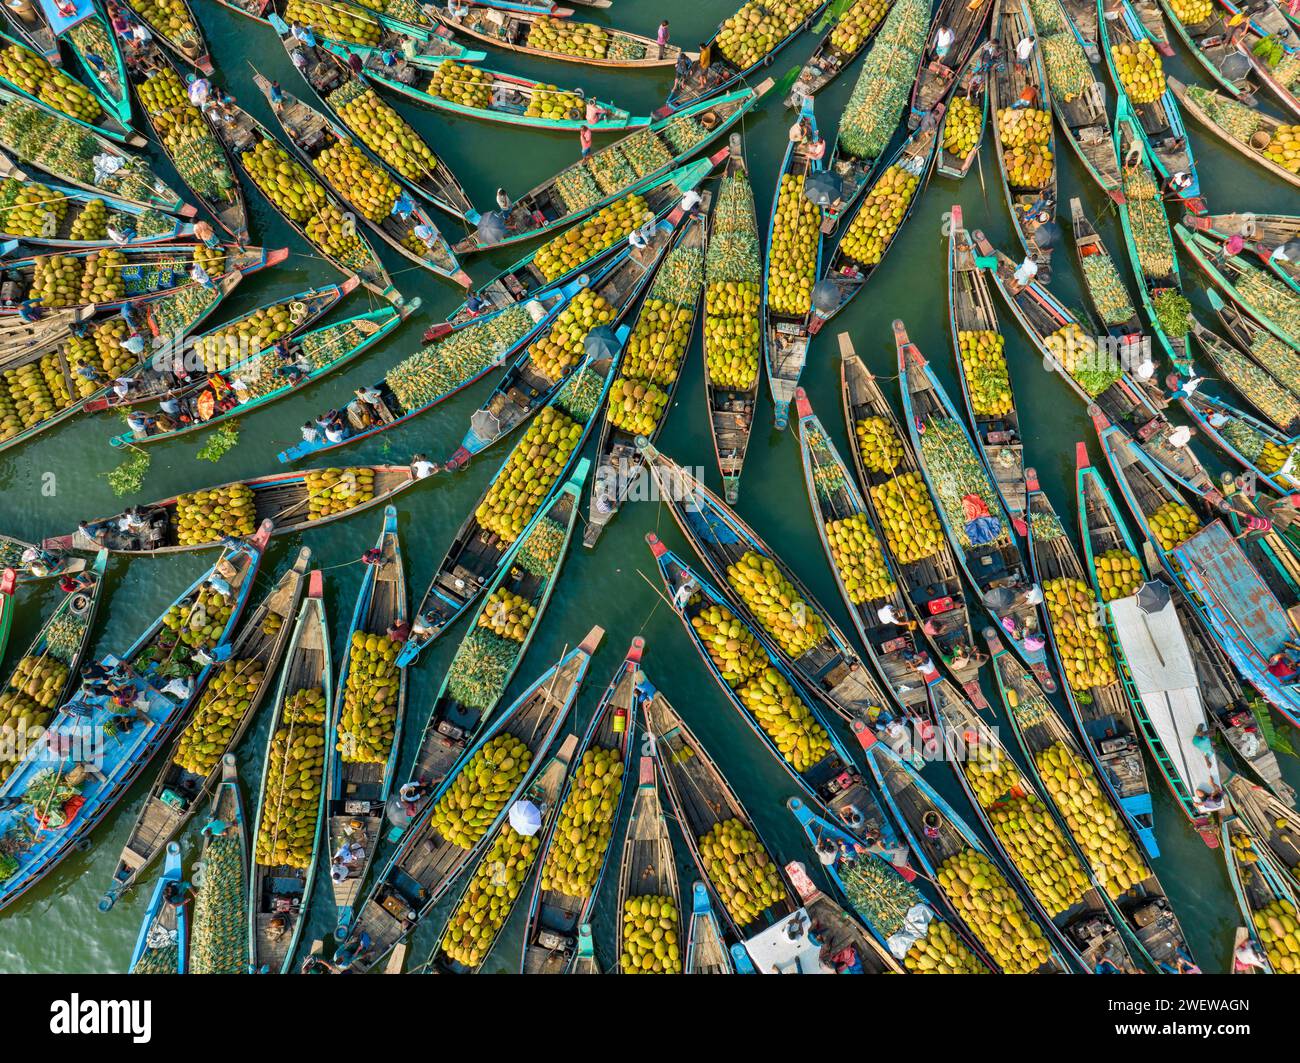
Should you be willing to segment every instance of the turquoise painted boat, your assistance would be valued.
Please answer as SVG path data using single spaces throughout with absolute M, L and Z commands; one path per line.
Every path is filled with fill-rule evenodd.
M 188 965 L 189 925 L 187 892 L 179 844 L 170 841 L 166 847 L 163 870 L 156 884 L 135 943 L 128 970 L 129 974 L 186 974 Z
M 652 898 L 660 905 L 659 918 L 669 920 L 678 945 L 675 956 L 671 945 L 660 963 L 666 975 L 683 971 L 683 942 L 682 901 L 678 878 L 676 855 L 665 814 L 653 755 L 642 755 L 639 760 L 637 785 L 626 827 L 619 867 L 619 881 L 615 919 L 615 953 L 619 957 L 615 970 L 619 973 L 640 973 L 625 966 L 625 958 L 630 959 L 629 940 L 635 925 L 633 912 L 640 916 L 644 898 Z M 574 973 L 581 973 L 583 935 L 580 927 L 577 959 L 574 965 Z
M 55 0 L 38 0 L 41 12 L 57 40 L 67 44 L 77 59 L 87 85 L 99 98 L 105 109 L 124 127 L 129 129 L 131 125 L 131 107 L 124 61 L 108 22 L 94 0 L 68 0 L 73 10 L 65 15 Z
M 1277 905 L 1288 906 L 1293 918 L 1300 900 L 1285 874 L 1245 821 L 1234 815 L 1226 818 L 1222 826 L 1222 847 L 1233 892 L 1256 954 L 1266 960 L 1268 967 L 1264 973 L 1283 973 L 1276 968 L 1277 950 L 1269 950 L 1260 937 L 1257 920 L 1268 924 L 1265 910 Z M 1276 907 L 1268 914 L 1276 916 Z
M 192 922 L 189 973 L 238 975 L 247 971 L 247 885 L 249 870 L 247 827 L 235 755 L 228 753 L 221 760 L 221 778 L 213 796 L 207 821 L 203 828 L 201 857 L 194 870 L 195 901 Z M 285 625 L 286 635 L 292 626 Z
M 1230 382 L 1232 386 L 1260 416 L 1271 424 L 1272 429 L 1285 438 L 1300 434 L 1300 393 L 1295 388 L 1300 379 L 1300 366 L 1291 366 L 1294 354 L 1262 328 L 1257 335 L 1268 341 L 1256 351 L 1225 339 L 1194 322 L 1191 331 L 1199 343 L 1201 350 L 1221 380 Z M 1255 327 L 1253 322 L 1243 319 L 1242 324 Z M 1219 300 L 1220 311 L 1228 308 Z
M 5 5 L 0 16 L 0 24 L 7 25 L 12 34 L 20 39 L 24 45 L 34 51 L 53 66 L 58 67 L 62 61 L 58 47 L 58 43 L 39 2 L 29 3 L 14 6 Z
M 326 788 L 322 785 L 330 733 L 327 715 L 333 699 L 333 676 L 322 572 L 316 568 L 308 574 L 308 584 L 285 656 L 270 722 L 253 831 L 253 860 L 249 884 L 248 923 L 249 973 L 289 974 L 305 922 L 318 867 L 326 809 Z M 311 775 L 319 794 L 315 807 L 294 805 L 292 813 L 285 805 L 289 789 L 299 790 L 303 773 Z M 287 842 L 280 831 L 293 831 Z M 303 750 L 306 756 L 294 756 L 294 750 Z
M 194 67 L 205 76 L 213 75 L 214 70 L 208 48 L 200 25 L 194 14 L 190 0 L 175 0 L 167 6 L 168 24 L 165 28 L 148 17 L 150 6 L 141 0 L 123 0 L 123 4 L 129 11 L 130 17 L 146 26 L 158 40 L 180 60 Z
M 714 910 L 708 887 L 702 881 L 695 881 L 692 885 L 692 909 L 688 927 L 685 973 L 690 974 L 735 974 L 730 951 L 726 946 L 720 923 Z
M 1203 434 L 1217 445 L 1220 450 L 1277 495 L 1284 495 L 1300 489 L 1300 478 L 1288 468 L 1300 440 L 1296 435 L 1286 435 L 1250 413 L 1219 397 L 1199 392 L 1181 400 L 1181 405 Z

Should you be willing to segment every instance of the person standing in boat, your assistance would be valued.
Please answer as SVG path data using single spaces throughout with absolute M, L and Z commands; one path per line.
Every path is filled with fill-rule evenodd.
M 657 50 L 657 58 L 661 60 L 665 57 L 666 49 L 670 40 L 669 21 L 665 18 L 659 25 L 656 36 Z
M 585 123 L 580 127 L 579 134 L 579 141 L 582 159 L 588 158 L 591 153 L 593 144 L 593 135 L 591 129 Z
M 947 25 L 939 26 L 935 39 L 934 55 L 936 60 L 943 62 L 949 53 L 955 40 L 955 34 Z

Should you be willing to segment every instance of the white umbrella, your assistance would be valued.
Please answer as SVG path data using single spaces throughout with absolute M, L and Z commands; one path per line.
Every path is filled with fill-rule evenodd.
M 526 799 L 521 799 L 512 806 L 509 813 L 509 822 L 513 829 L 522 836 L 533 836 L 541 830 L 542 824 L 542 815 L 540 809 L 532 802 Z

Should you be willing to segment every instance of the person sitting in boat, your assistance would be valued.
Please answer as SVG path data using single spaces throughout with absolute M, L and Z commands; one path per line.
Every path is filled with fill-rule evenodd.
M 674 70 L 675 77 L 674 88 L 681 84 L 688 76 L 692 66 L 692 62 L 687 53 L 684 51 L 679 54 L 675 63 Z
M 1188 173 L 1184 171 L 1175 171 L 1168 177 L 1164 190 L 1177 196 L 1181 196 L 1182 193 L 1190 188 L 1193 182 L 1192 176 Z
M 416 479 L 424 479 L 433 475 L 439 471 L 440 467 L 438 464 L 431 461 L 423 454 L 417 454 L 412 457 L 411 468 L 412 472 Z
M 607 110 L 601 106 L 598 101 L 593 98 L 585 100 L 584 121 L 589 125 L 594 125 L 603 121 L 608 115 Z
M 1012 103 L 1011 108 L 1013 110 L 1028 109 L 1038 107 L 1038 89 L 1033 85 L 1026 85 L 1022 90 L 1016 100 Z
M 334 855 L 330 868 L 330 875 L 332 880 L 337 883 L 345 882 L 350 876 L 353 870 L 364 865 L 366 855 L 364 846 L 358 842 L 351 842 L 345 841 Z
M 78 523 L 78 530 L 81 535 L 89 539 L 98 546 L 107 546 L 112 532 L 107 525 L 92 525 L 87 521 L 83 520 Z
M 938 670 L 928 653 L 920 651 L 908 658 L 908 663 L 914 668 L 927 683 L 938 676 Z
M 341 418 L 337 418 L 331 421 L 325 430 L 325 436 L 328 443 L 340 443 L 346 440 L 348 437 L 347 427 Z
M 35 546 L 26 547 L 20 556 L 20 564 L 26 573 L 35 578 L 43 578 L 49 575 L 53 560 L 42 548 Z
M 1248 936 L 1235 948 L 1233 956 L 1235 973 L 1243 973 L 1249 969 L 1254 968 L 1268 973 L 1271 969 L 1265 957 L 1260 954 Z
M 1194 802 L 1199 810 L 1206 813 L 1214 813 L 1224 809 L 1226 801 L 1222 788 L 1215 782 L 1208 786 L 1199 788 L 1195 791 Z
M 280 380 L 292 387 L 304 381 L 308 376 L 301 363 L 295 361 L 277 366 L 273 373 L 273 379 Z
M 1192 746 L 1204 756 L 1207 767 L 1213 767 L 1214 761 L 1214 756 L 1212 740 L 1207 724 L 1202 722 L 1197 727 L 1191 741 Z
M 132 409 L 127 417 L 127 425 L 136 437 L 148 436 L 155 425 L 155 419 L 139 409 Z
M 826 151 L 826 141 L 818 135 L 810 141 L 805 149 L 805 154 L 808 159 L 815 161 L 824 158 Z
M 349 973 L 352 966 L 366 958 L 370 952 L 372 942 L 370 937 L 366 931 L 360 930 L 356 937 L 343 945 L 337 950 L 334 958 L 336 972 L 342 974 Z
M 464 20 L 469 14 L 470 9 L 468 3 L 465 3 L 461 0 L 447 0 L 447 16 L 455 20 Z
M 933 810 L 927 810 L 922 817 L 922 832 L 925 837 L 930 840 L 936 840 L 940 838 L 940 829 L 942 821 L 938 813 Z
M 1179 948 L 1175 953 L 1173 965 L 1163 961 L 1157 964 L 1157 968 L 1160 973 L 1186 975 L 1202 973 L 1201 969 L 1196 965 L 1183 949 Z
M 302 48 L 297 48 L 290 52 L 290 59 L 293 67 L 305 76 L 309 61 L 306 50 Z
M 788 137 L 790 144 L 801 144 L 810 136 L 811 129 L 808 121 L 805 117 L 801 117 L 789 128 Z
M 1267 671 L 1275 678 L 1285 684 L 1295 683 L 1300 676 L 1300 668 L 1295 657 L 1286 651 L 1298 649 L 1295 643 L 1287 642 L 1284 649 L 1270 656 Z
M 411 624 L 404 618 L 399 618 L 390 625 L 386 632 L 386 637 L 398 645 L 403 645 L 409 639 L 411 631 Z
M 830 836 L 823 836 L 816 844 L 815 849 L 820 863 L 825 867 L 833 867 L 840 858 L 840 847 Z
M 428 792 L 428 786 L 420 780 L 412 780 L 403 785 L 399 791 L 399 799 L 408 818 L 414 816 L 418 810 L 418 806 Z
M 290 33 L 293 39 L 296 40 L 309 47 L 315 47 L 317 44 L 317 40 L 311 27 L 301 25 L 295 22 L 291 24 Z
M 432 250 L 436 248 L 439 242 L 439 233 L 433 226 L 422 222 L 414 227 L 413 232 L 417 239 L 419 239 L 428 250 Z
M 674 604 L 677 609 L 684 610 L 692 597 L 698 592 L 699 586 L 694 577 L 687 575 L 674 594 Z
M 55 10 L 63 19 L 71 19 L 76 17 L 78 13 L 76 3 L 71 0 L 55 0 Z

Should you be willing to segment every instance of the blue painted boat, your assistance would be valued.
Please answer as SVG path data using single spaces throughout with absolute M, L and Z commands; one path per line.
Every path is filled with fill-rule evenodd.
M 248 973 L 289 973 L 305 923 L 318 866 L 326 808 L 325 764 L 331 733 L 327 718 L 332 699 L 333 674 L 322 572 L 313 568 L 297 617 L 278 685 L 267 740 L 253 831 L 253 856 L 248 895 Z M 319 794 L 314 809 L 309 805 L 284 807 L 290 791 L 305 789 L 303 775 L 309 776 Z M 280 841 L 281 815 L 289 816 L 294 829 L 291 842 Z M 317 694 L 319 717 L 301 700 Z M 304 844 L 300 839 L 303 827 L 310 827 L 310 843 Z M 312 748 L 321 752 L 318 766 L 309 759 Z M 292 756 L 299 747 L 307 757 Z
M 607 785 L 601 796 L 601 806 L 612 797 L 611 807 L 601 813 L 605 821 L 586 817 L 576 806 L 569 818 L 584 824 L 583 830 L 593 832 L 583 849 L 596 868 L 588 877 L 586 893 L 571 893 L 544 883 L 545 870 L 570 801 L 579 806 L 592 791 L 574 791 L 577 770 L 570 773 L 537 860 L 538 872 L 531 898 L 519 969 L 522 974 L 569 974 L 578 948 L 578 929 L 591 918 L 613 851 L 614 831 L 630 786 L 630 772 L 638 714 L 637 686 L 645 640 L 635 636 L 623 661 L 619 666 L 591 717 L 573 758 L 578 766 L 589 752 L 610 751 L 617 753 L 621 764 L 618 794 L 612 796 Z M 609 830 L 602 849 L 598 844 L 601 831 Z
M 194 870 L 195 902 L 192 920 L 189 973 L 238 975 L 247 971 L 247 887 L 249 872 L 248 832 L 235 755 L 227 752 L 221 760 L 221 779 L 214 792 L 208 818 L 202 830 L 203 845 L 200 859 Z
M 638 968 L 632 971 L 625 964 L 630 959 L 629 930 L 636 925 L 629 920 L 628 909 L 642 898 L 660 898 L 659 918 L 669 920 L 669 926 L 661 926 L 676 933 L 676 952 L 671 944 L 661 961 L 664 973 L 679 973 L 683 970 L 681 893 L 678 880 L 676 855 L 664 810 L 653 755 L 641 755 L 639 763 L 638 781 L 626 827 L 619 869 L 619 882 L 615 915 L 615 953 L 619 957 L 616 968 L 617 973 L 645 973 Z M 580 927 L 577 961 L 573 973 L 580 973 L 584 946 Z
M 385 507 L 382 531 L 374 547 L 380 552 L 377 563 L 366 564 L 349 628 L 346 654 L 342 656 L 334 689 L 325 785 L 327 853 L 334 854 L 346 846 L 362 845 L 365 857 L 344 865 L 343 878 L 336 878 L 331 864 L 331 882 L 337 914 L 335 937 L 342 941 L 352 920 L 354 907 L 384 833 L 386 807 L 395 782 L 407 696 L 407 672 L 396 665 L 402 643 L 389 637 L 394 625 L 408 620 L 407 588 L 397 524 L 397 509 L 391 504 Z M 371 742 L 358 746 L 376 722 L 381 724 L 386 751 Z M 354 666 L 365 669 L 354 690 L 350 688 Z M 372 667 L 375 661 L 383 662 L 384 671 Z M 388 691 L 380 700 L 379 689 Z
M 67 44 L 77 59 L 83 73 L 85 85 L 98 96 L 106 111 L 129 130 L 131 123 L 131 106 L 124 61 L 108 22 L 94 0 L 70 0 L 73 10 L 66 15 L 60 10 L 56 0 L 37 0 L 43 16 L 56 39 Z
M 366 898 L 356 906 L 357 917 L 335 960 L 346 956 L 351 970 L 360 972 L 379 962 L 400 942 L 405 940 L 450 888 L 459 873 L 484 851 L 490 838 L 505 819 L 513 802 L 532 784 L 540 769 L 544 752 L 549 749 L 566 720 L 586 676 L 590 660 L 605 632 L 594 626 L 577 649 L 569 651 L 531 683 L 508 709 L 496 716 L 466 748 L 452 770 L 433 788 L 423 812 L 412 822 Z M 495 818 L 467 848 L 441 833 L 428 806 L 435 806 L 481 749 L 496 736 L 509 736 L 525 744 L 532 758 L 511 792 L 499 796 Z
M 131 785 L 185 717 L 214 663 L 204 663 L 186 646 L 183 656 L 164 622 L 172 607 L 191 615 L 201 594 L 210 602 L 220 597 L 231 610 L 218 631 L 206 640 L 209 651 L 221 654 L 246 604 L 271 528 L 268 521 L 247 541 L 231 541 L 212 565 L 120 655 L 104 659 L 110 665 L 125 662 L 133 676 L 121 684 L 137 694 L 131 713 L 126 715 L 105 697 L 78 691 L 55 715 L 47 727 L 44 742 L 29 749 L 0 789 L 0 838 L 5 838 L 10 858 L 0 873 L 0 908 L 7 906 L 55 869 L 66 856 L 84 846 L 90 834 L 126 794 Z M 215 577 L 230 589 L 228 593 L 210 583 Z M 88 760 L 98 769 L 91 775 L 84 766 Z
M 685 973 L 690 974 L 735 974 L 730 951 L 726 946 L 718 919 L 713 909 L 711 897 L 705 882 L 697 881 L 692 884 L 692 910 L 688 928 Z
M 164 867 L 147 906 L 144 919 L 136 940 L 128 969 L 129 974 L 187 974 L 189 923 L 187 910 L 189 886 L 184 882 L 180 846 L 175 842 L 168 842 L 166 849 Z

